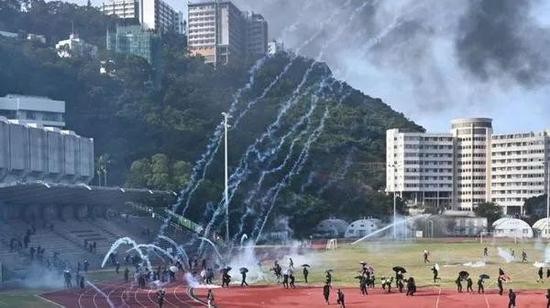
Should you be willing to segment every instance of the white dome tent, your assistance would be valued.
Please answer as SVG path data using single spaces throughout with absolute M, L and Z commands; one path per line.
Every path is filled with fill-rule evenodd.
M 364 219 L 357 220 L 351 223 L 348 227 L 345 233 L 345 238 L 353 238 L 362 237 L 375 231 L 379 229 L 381 221 L 375 218 L 362 218 Z
M 533 231 L 529 224 L 523 220 L 512 218 L 501 218 L 492 224 L 494 231 L 494 237 L 499 237 L 522 238 L 533 238 Z
M 341 219 L 331 218 L 320 221 L 316 228 L 316 232 L 322 235 L 333 237 L 343 237 L 347 229 L 349 224 L 345 221 Z
M 540 237 L 545 238 L 550 238 L 550 219 L 544 218 L 542 218 L 535 222 L 532 227 L 533 231 Z

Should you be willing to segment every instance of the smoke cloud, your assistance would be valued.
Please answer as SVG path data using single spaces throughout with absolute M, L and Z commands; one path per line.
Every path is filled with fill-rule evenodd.
M 382 98 L 385 102 L 431 130 L 446 131 L 451 118 L 469 116 L 487 116 L 495 118 L 496 132 L 542 130 L 550 113 L 549 67 L 550 59 L 550 6 L 546 1 L 484 0 L 454 1 L 450 0 L 433 1 L 429 0 L 349 0 L 345 1 L 319 0 L 259 0 L 255 1 L 235 0 L 236 5 L 245 10 L 252 10 L 263 14 L 269 22 L 270 37 L 282 40 L 287 48 L 296 48 L 322 27 L 323 32 L 310 46 L 301 52 L 307 56 L 316 56 L 320 44 L 333 36 L 342 26 L 345 30 L 328 49 L 323 60 L 327 62 L 337 77 L 369 95 Z M 334 13 L 334 20 L 328 19 Z

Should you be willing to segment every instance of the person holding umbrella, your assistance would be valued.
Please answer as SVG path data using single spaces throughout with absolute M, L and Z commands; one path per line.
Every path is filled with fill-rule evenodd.
M 277 279 L 277 283 L 280 283 L 280 280 L 282 276 L 282 269 L 280 265 L 279 265 L 277 261 L 274 262 L 274 267 L 272 269 Z
M 303 272 L 304 280 L 307 285 L 308 282 L 308 278 L 309 272 L 308 268 L 309 266 L 310 265 L 306 264 L 301 265 L 303 266 Z
M 241 269 L 240 267 L 241 277 L 242 275 L 241 287 L 247 286 L 248 288 L 248 285 L 246 281 L 246 280 L 248 269 L 244 267 L 242 267 Z
M 462 280 L 460 274 L 455 281 L 455 282 L 457 286 L 457 292 L 462 293 L 462 289 L 463 291 L 461 280 Z
M 330 284 L 326 283 L 323 288 L 323 295 L 325 299 L 326 304 L 328 305 L 329 303 L 330 291 L 331 287 Z
M 490 279 L 489 275 L 485 274 L 481 274 L 477 282 L 478 290 L 478 294 L 484 293 L 484 279 Z
M 429 251 L 425 249 L 423 253 L 423 257 L 424 263 L 430 263 L 430 260 L 428 259 L 429 257 Z

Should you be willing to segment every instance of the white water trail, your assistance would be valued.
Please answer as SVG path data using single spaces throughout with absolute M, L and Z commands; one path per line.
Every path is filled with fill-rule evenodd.
M 220 253 L 216 245 L 210 240 L 204 237 L 199 237 L 200 240 L 205 242 L 209 243 L 216 253 L 220 262 L 223 263 L 224 263 L 224 259 Z
M 150 249 L 161 253 L 165 256 L 167 257 L 174 262 L 175 262 L 178 260 L 165 250 L 158 246 L 153 244 L 140 244 L 136 246 L 131 248 L 132 249 L 127 250 L 127 252 L 134 251 L 134 250 L 138 251 L 141 249 Z
M 89 281 L 86 281 L 86 283 L 90 286 L 98 293 L 104 297 L 106 301 L 110 308 L 115 308 L 115 307 L 114 303 L 110 300 L 109 296 L 99 288 Z
M 334 17 L 342 10 L 340 9 L 334 11 L 328 19 L 323 23 L 318 31 L 301 45 L 295 52 L 298 53 L 307 46 L 321 34 L 324 30 L 326 25 L 334 19 Z M 297 96 L 305 83 L 314 66 L 319 61 L 314 61 L 303 76 L 302 80 L 293 94 L 293 97 Z M 217 218 L 225 208 L 221 206 L 218 206 L 206 228 L 204 235 L 209 236 L 211 228 Z M 279 115 L 275 123 L 271 123 L 278 127 L 281 118 L 292 105 L 285 104 L 282 110 L 279 111 Z M 238 179 L 245 174 L 243 172 L 249 169 L 247 163 L 245 170 L 241 170 L 237 169 L 231 176 L 230 179 L 236 177 Z M 228 204 L 233 199 L 233 194 L 241 181 L 239 180 L 236 185 L 232 185 L 231 189 L 232 193 L 231 192 Z M 269 130 L 259 139 L 264 139 L 272 134 L 273 127 L 271 125 Z M 244 158 L 246 159 L 249 154 L 250 156 L 249 150 L 254 149 L 259 142 L 257 140 L 254 146 L 248 148 Z M 285 68 L 285 72 L 293 63 L 296 58 L 289 62 Z M 352 0 L 348 0 L 343 6 L 347 6 Z M 322 58 L 323 54 L 323 51 L 321 51 L 318 58 Z M 355 10 L 353 16 L 360 10 Z M 329 44 L 325 43 L 324 48 Z M 360 7 L 362 9 L 365 5 L 365 4 Z M 241 165 L 243 164 L 243 160 L 241 160 Z M 278 75 L 277 80 L 280 78 Z
M 176 248 L 176 249 L 180 255 L 184 256 L 186 258 L 186 262 L 189 262 L 189 258 L 185 250 L 182 245 L 178 245 L 174 240 L 168 237 L 163 235 L 159 235 L 158 238 L 166 241 Z
M 244 240 L 245 242 L 248 238 L 249 237 L 245 234 L 243 234 L 240 241 L 240 246 L 243 247 Z
M 329 181 L 324 185 L 317 191 L 317 195 L 321 195 L 330 187 L 336 183 L 344 179 L 353 163 L 352 156 L 354 151 L 353 147 L 346 156 L 345 160 L 343 165 L 341 165 L 334 175 L 331 175 Z
M 117 250 L 119 246 L 124 245 L 129 245 L 133 247 L 133 248 L 137 248 L 139 246 L 138 245 L 135 241 L 128 237 L 124 237 L 115 241 L 109 250 L 104 257 L 101 267 L 103 268 L 108 260 L 110 255 Z M 146 262 L 148 268 L 151 269 L 152 267 L 149 259 L 147 255 L 143 254 L 143 252 L 139 249 L 136 249 L 137 252 L 142 260 L 142 261 Z
M 352 245 L 355 245 L 371 237 L 389 229 L 395 226 L 398 226 L 403 224 L 409 221 L 410 220 L 412 220 L 428 216 L 427 214 L 422 214 L 424 215 L 420 215 L 406 218 L 405 219 L 401 219 L 386 226 L 382 228 L 370 233 L 359 239 L 353 242 L 352 241 Z

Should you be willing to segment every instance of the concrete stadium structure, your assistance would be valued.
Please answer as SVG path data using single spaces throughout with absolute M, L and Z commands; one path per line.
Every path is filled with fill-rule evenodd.
M 94 175 L 94 148 L 93 139 L 79 136 L 72 131 L 58 129 L 51 127 L 43 127 L 38 124 L 25 124 L 15 120 L 9 120 L 0 116 L 0 165 L 0 187 L 10 186 L 18 183 L 42 181 L 47 183 L 86 184 L 90 182 Z

